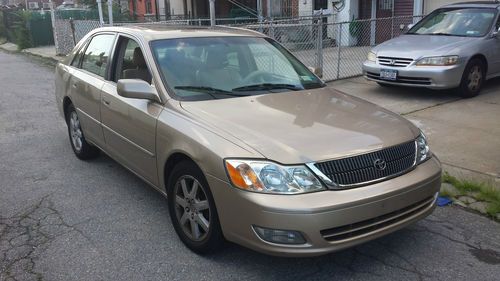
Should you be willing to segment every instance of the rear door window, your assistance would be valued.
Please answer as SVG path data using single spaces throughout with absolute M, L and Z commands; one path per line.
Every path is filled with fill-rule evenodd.
M 100 76 L 104 78 L 109 60 L 110 53 L 114 40 L 115 35 L 109 34 L 96 35 L 98 36 L 93 37 L 86 50 L 83 57 L 81 68 L 85 70 Z

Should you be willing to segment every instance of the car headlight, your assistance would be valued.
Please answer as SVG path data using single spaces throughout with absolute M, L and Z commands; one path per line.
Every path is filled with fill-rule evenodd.
M 417 61 L 417 66 L 445 66 L 454 65 L 458 63 L 459 56 L 440 56 L 438 57 L 425 57 Z
M 377 58 L 376 54 L 374 52 L 370 51 L 367 55 L 367 60 L 369 61 L 376 62 L 376 58 Z
M 230 181 L 234 186 L 245 190 L 264 193 L 285 194 L 296 194 L 317 191 L 325 189 L 321 183 L 311 171 L 305 166 L 300 165 L 296 166 L 284 166 L 271 162 L 259 160 L 239 160 L 229 159 L 225 161 L 225 165 Z
M 417 159 L 416 163 L 419 164 L 425 161 L 431 157 L 431 153 L 430 149 L 428 145 L 426 136 L 421 132 L 420 136 L 416 139 L 417 151 Z

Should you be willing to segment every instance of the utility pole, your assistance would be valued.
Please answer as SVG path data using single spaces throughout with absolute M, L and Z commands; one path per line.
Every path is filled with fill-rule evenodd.
M 112 0 L 108 0 L 108 9 L 109 25 L 112 26 L 113 26 L 113 12 L 112 8 L 113 2 Z
M 210 4 L 209 2 L 210 12 L 210 18 L 211 26 L 215 26 L 216 25 L 215 16 L 215 0 L 209 0 Z
M 98 10 L 100 26 L 102 27 L 104 24 L 102 8 L 102 0 L 97 0 Z
M 262 0 L 257 0 L 257 9 L 258 19 L 259 23 L 262 23 L 263 21 L 263 13 Z
M 267 15 L 268 19 L 271 19 L 272 15 L 272 8 L 271 1 L 273 0 L 268 0 L 266 1 L 267 3 Z

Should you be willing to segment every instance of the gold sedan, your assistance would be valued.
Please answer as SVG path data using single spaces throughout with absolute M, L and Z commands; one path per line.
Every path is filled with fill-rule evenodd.
M 199 253 L 213 252 L 228 240 L 264 253 L 287 256 L 307 256 L 324 254 L 358 244 L 393 232 L 430 214 L 434 208 L 440 184 L 441 168 L 438 159 L 430 152 L 425 136 L 413 125 L 402 117 L 370 103 L 328 88 L 321 80 L 277 42 L 259 33 L 240 29 L 143 26 L 139 27 L 111 27 L 94 30 L 79 42 L 67 59 L 56 67 L 56 96 L 61 114 L 67 122 L 71 146 L 77 157 L 83 160 L 94 158 L 103 151 L 167 197 L 171 220 L 180 239 L 191 249 Z

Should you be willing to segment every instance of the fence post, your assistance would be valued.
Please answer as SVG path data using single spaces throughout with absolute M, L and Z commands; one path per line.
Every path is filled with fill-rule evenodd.
M 108 9 L 109 25 L 112 26 L 113 26 L 113 10 L 112 8 L 113 2 L 112 0 L 108 0 Z
M 210 12 L 210 18 L 211 26 L 215 26 L 216 25 L 215 16 L 215 0 L 209 0 L 210 4 L 209 2 Z
M 273 18 L 270 18 L 270 27 L 269 34 L 270 32 L 269 36 L 274 39 L 276 39 L 275 36 L 274 28 L 273 23 Z
M 53 0 L 49 0 L 50 6 L 51 20 L 53 33 L 55 49 L 56 49 L 56 55 L 58 52 L 59 46 L 57 38 L 57 29 L 55 15 L 55 10 L 53 6 L 55 4 L 51 1 Z
M 98 11 L 99 17 L 100 26 L 102 27 L 104 24 L 102 8 L 102 0 L 97 0 Z
M 394 17 L 395 16 L 391 17 L 391 39 L 394 38 Z
M 339 38 L 337 45 L 338 50 L 337 51 L 337 75 L 336 79 L 338 80 L 340 77 L 340 70 L 341 54 L 342 36 L 343 31 L 342 30 L 342 23 L 339 23 L 338 28 L 339 28 L 339 32 L 338 40 Z
M 73 18 L 70 18 L 70 27 L 73 41 L 73 45 L 76 46 L 75 31 L 74 21 Z
M 316 68 L 320 70 L 320 73 L 323 73 L 323 25 L 322 18 L 318 16 L 317 25 L 316 23 L 317 28 L 317 32 L 316 32 L 318 39 L 317 37 L 316 44 Z

